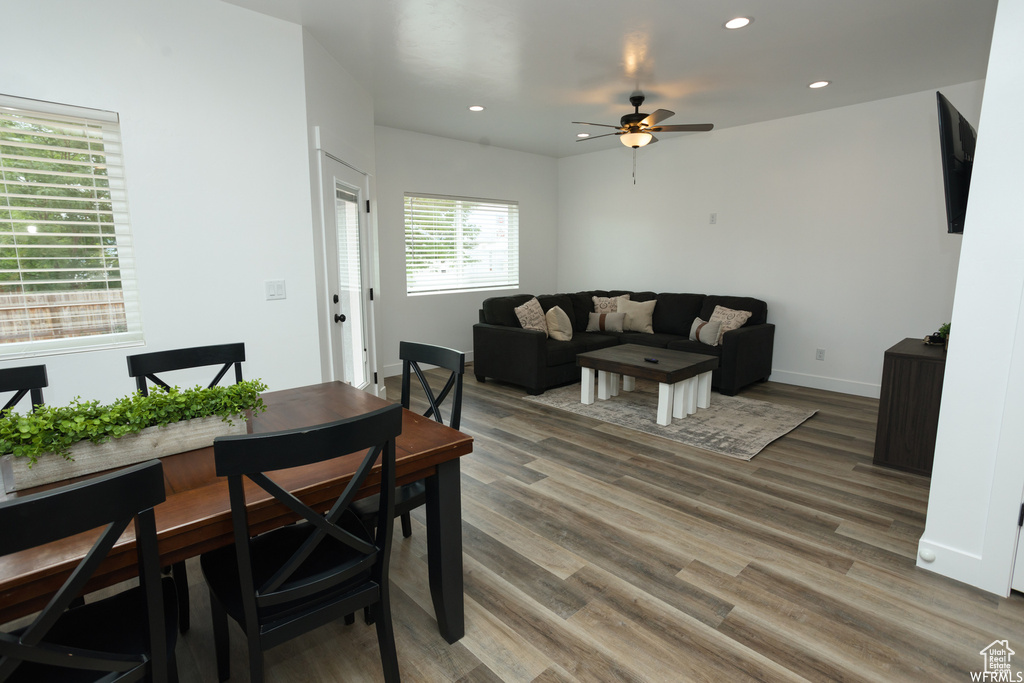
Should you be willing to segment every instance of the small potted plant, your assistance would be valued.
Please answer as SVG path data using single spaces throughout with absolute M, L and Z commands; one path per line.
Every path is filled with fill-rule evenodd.
M 266 410 L 260 393 L 268 387 L 257 379 L 226 386 L 187 389 L 154 387 L 147 397 L 137 392 L 106 405 L 77 398 L 66 406 L 42 405 L 24 415 L 7 409 L 0 414 L 0 465 L 6 491 L 19 490 L 211 445 L 214 437 L 225 434 L 246 432 L 245 422 L 252 413 Z

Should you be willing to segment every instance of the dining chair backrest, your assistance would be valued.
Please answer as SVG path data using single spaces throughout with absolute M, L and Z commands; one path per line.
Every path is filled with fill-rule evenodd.
M 216 386 L 228 371 L 234 365 L 235 383 L 242 382 L 241 363 L 245 361 L 245 343 L 232 343 L 170 350 L 132 355 L 127 357 L 128 375 L 136 379 L 137 389 L 144 395 L 148 395 L 148 381 L 169 390 L 170 385 L 156 374 L 209 366 L 222 366 L 208 387 Z
M 465 354 L 456 350 L 444 347 L 414 342 L 401 341 L 399 355 L 403 363 L 401 404 L 406 408 L 410 409 L 412 383 L 411 376 L 415 374 L 425 395 L 428 407 L 423 415 L 444 424 L 441 408 L 447 398 L 451 395 L 451 406 L 447 425 L 455 429 L 459 429 L 461 421 L 463 378 L 465 363 Z M 434 393 L 422 368 L 420 363 L 448 370 L 450 373 L 439 393 Z
M 314 427 L 267 433 L 215 438 L 214 455 L 217 476 L 227 476 L 242 606 L 241 624 L 249 639 L 250 669 L 256 666 L 252 655 L 356 610 L 383 601 L 389 611 L 385 621 L 390 631 L 390 609 L 388 601 L 388 569 L 393 521 L 395 474 L 395 441 L 402 428 L 402 409 L 396 404 L 362 415 Z M 276 483 L 267 473 L 358 454 L 365 450 L 354 475 L 326 513 L 318 512 Z M 271 531 L 253 540 L 246 505 L 244 478 L 249 480 L 299 516 L 300 523 Z M 373 487 L 379 498 L 379 515 L 386 520 L 372 537 L 349 508 L 379 459 L 379 484 Z M 387 644 L 377 630 L 387 680 L 395 680 L 397 665 L 392 632 Z M 222 565 L 219 557 L 203 567 L 215 597 L 222 582 L 209 577 Z M 255 681 L 263 672 L 249 671 Z
M 145 676 L 157 681 L 167 680 L 168 664 L 167 632 L 153 507 L 165 499 L 162 464 L 156 459 L 101 476 L 47 491 L 0 502 L 0 556 L 5 556 L 94 529 L 103 529 L 91 549 L 27 627 L 0 634 L 0 680 L 63 680 L 61 673 L 82 677 L 94 672 L 98 681 L 106 671 L 120 673 L 105 680 L 138 680 Z M 78 637 L 89 643 L 96 643 L 95 634 L 76 634 L 66 623 L 80 621 L 77 610 L 87 611 L 91 604 L 69 610 L 121 535 L 133 521 L 141 590 L 144 595 L 146 617 L 142 623 L 128 625 L 136 632 L 148 632 L 148 647 L 142 652 L 80 647 Z M 112 629 L 109 623 L 84 624 L 89 629 Z
M 7 401 L 2 410 L 12 408 L 30 392 L 32 407 L 44 404 L 42 388 L 48 386 L 48 382 L 45 364 L 12 368 L 0 369 L 0 392 L 15 392 L 13 396 Z

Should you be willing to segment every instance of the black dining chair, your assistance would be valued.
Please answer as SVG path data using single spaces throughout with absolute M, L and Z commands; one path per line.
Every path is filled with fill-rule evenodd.
M 17 404 L 28 394 L 30 394 L 32 409 L 44 403 L 42 388 L 48 386 L 47 374 L 45 365 L 36 365 L 2 369 L 0 373 L 0 393 L 15 391 L 3 407 L 2 411 L 12 408 Z
M 445 425 L 441 407 L 450 396 L 451 401 L 447 425 L 456 430 L 460 428 L 465 354 L 447 347 L 402 341 L 400 345 L 400 358 L 403 363 L 401 405 L 406 409 L 410 409 L 412 390 L 411 378 L 414 373 L 427 403 L 427 408 L 423 415 Z M 412 535 L 411 511 L 425 504 L 426 492 L 425 481 L 419 481 L 398 487 L 395 502 L 395 516 L 401 518 L 403 536 L 407 538 Z M 372 496 L 356 501 L 354 508 L 367 525 L 376 525 L 377 502 Z M 449 371 L 439 392 L 435 394 L 420 363 Z
M 0 502 L 0 556 L 13 554 L 94 529 L 102 530 L 92 548 L 31 622 L 9 631 L 0 631 L 0 682 L 119 681 L 150 680 L 160 682 L 178 680 L 174 652 L 177 634 L 174 581 L 161 578 L 153 507 L 165 499 L 162 464 L 156 459 L 117 471 L 63 487 Z M 73 607 L 89 580 L 124 531 L 133 522 L 139 584 L 108 596 Z
M 402 432 L 402 407 L 393 404 L 373 412 L 314 427 L 259 434 L 219 437 L 214 442 L 216 474 L 227 477 L 235 544 L 203 554 L 199 560 L 209 588 L 219 681 L 229 679 L 228 615 L 240 625 L 247 638 L 250 679 L 255 683 L 264 681 L 264 651 L 367 606 L 374 616 L 385 681 L 400 681 L 390 606 L 388 570 L 392 536 L 395 477 L 395 439 Z M 267 473 L 343 457 L 367 450 L 351 480 L 327 512 L 319 513 L 277 484 Z M 246 507 L 245 478 L 297 514 L 300 522 L 252 536 Z M 372 533 L 350 509 L 351 503 L 379 459 L 379 517 L 389 520 Z
M 245 343 L 227 344 L 185 348 L 131 355 L 127 357 L 128 373 L 130 377 L 135 378 L 138 392 L 148 396 L 150 383 L 169 389 L 170 385 L 157 374 L 210 366 L 221 366 L 207 388 L 218 385 L 230 369 L 234 367 L 235 384 L 242 381 L 241 363 L 245 361 Z M 183 561 L 172 565 L 172 574 L 176 582 L 179 604 L 179 626 L 183 635 L 190 628 L 189 591 L 186 565 Z

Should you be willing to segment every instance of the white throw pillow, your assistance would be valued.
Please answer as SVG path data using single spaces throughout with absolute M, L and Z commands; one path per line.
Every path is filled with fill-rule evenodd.
M 586 331 L 590 332 L 594 331 L 599 332 L 622 332 L 625 313 L 589 313 L 589 319 L 588 326 Z
M 722 338 L 726 332 L 740 328 L 753 314 L 748 311 L 739 311 L 727 308 L 717 304 L 708 322 L 719 322 L 721 326 L 718 338 L 718 344 L 721 344 Z
M 689 335 L 689 339 L 713 346 L 718 345 L 721 325 L 718 321 L 711 322 L 705 321 L 698 317 L 694 321 L 691 327 Z
M 620 300 L 617 305 L 617 311 L 625 314 L 624 329 L 627 331 L 634 331 L 649 334 L 653 334 L 652 318 L 654 309 L 657 301 L 653 300 L 641 302 L 635 302 L 628 300 Z
M 542 331 L 548 336 L 548 330 L 544 312 L 537 298 L 536 296 L 514 310 L 521 325 L 525 329 L 530 329 Z
M 571 341 L 573 332 L 572 324 L 567 314 L 558 306 L 553 306 L 545 315 L 546 324 L 549 336 L 553 339 L 559 341 Z
M 619 301 L 624 301 L 629 300 L 630 296 L 628 293 L 617 297 L 603 297 L 593 296 L 594 310 L 597 313 L 612 313 L 617 312 L 617 305 Z

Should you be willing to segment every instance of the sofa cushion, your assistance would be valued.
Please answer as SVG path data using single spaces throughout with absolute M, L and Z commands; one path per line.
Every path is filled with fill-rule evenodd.
M 631 293 L 630 298 L 631 301 L 638 301 L 642 302 L 649 301 L 657 299 L 658 295 L 654 292 L 650 291 L 643 291 L 639 292 L 635 292 Z
M 566 364 L 576 365 L 576 356 L 580 353 L 616 345 L 618 341 L 613 337 L 592 333 L 582 333 L 574 334 L 572 341 L 558 341 L 549 338 L 546 343 L 546 360 L 548 368 Z
M 678 339 L 669 343 L 667 349 L 675 350 L 706 355 L 722 356 L 722 346 L 710 346 L 697 341 L 693 341 L 686 339 Z
M 648 334 L 653 334 L 652 320 L 652 316 L 657 304 L 657 300 L 652 300 L 640 302 L 636 302 L 620 298 L 618 301 L 618 311 L 625 314 L 624 330 L 638 332 Z
M 585 331 L 588 325 L 589 317 L 589 313 L 594 312 L 592 296 L 607 296 L 608 292 L 600 290 L 584 291 L 567 295 L 572 303 L 573 311 L 570 315 L 573 321 L 574 332 L 581 332 Z
M 656 332 L 652 334 L 632 332 L 626 332 L 619 336 L 619 342 L 623 344 L 638 344 L 642 345 L 662 348 L 666 348 L 670 343 L 680 339 L 677 335 L 662 334 Z
M 482 307 L 485 323 L 519 328 L 521 326 L 514 309 L 532 299 L 534 295 L 524 294 L 489 298 L 484 300 Z
M 761 300 L 749 297 L 724 296 L 708 295 L 705 299 L 699 315 L 702 319 L 710 320 L 716 306 L 720 305 L 733 310 L 748 311 L 752 314 L 750 319 L 746 321 L 745 326 L 764 324 L 767 320 L 767 304 Z
M 721 323 L 717 321 L 706 321 L 698 317 L 694 321 L 691 327 L 689 336 L 689 340 L 696 341 L 712 346 L 718 346 L 721 334 Z
M 629 294 L 613 297 L 592 296 L 593 311 L 600 314 L 614 313 L 618 311 L 619 301 L 629 300 Z
M 652 319 L 653 328 L 656 333 L 665 333 L 687 337 L 693 321 L 699 314 L 705 298 L 704 294 L 676 293 L 659 293 L 656 297 L 658 301 Z

